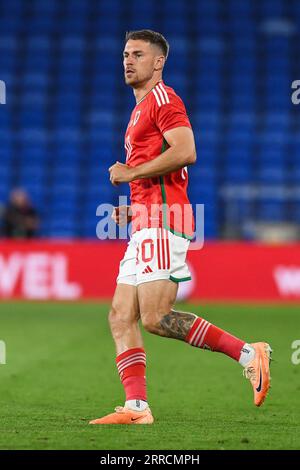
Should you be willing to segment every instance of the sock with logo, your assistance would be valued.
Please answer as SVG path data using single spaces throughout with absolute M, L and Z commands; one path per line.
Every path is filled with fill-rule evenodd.
M 193 324 L 185 339 L 186 342 L 193 346 L 200 348 L 222 353 L 239 362 L 243 354 L 242 350 L 246 345 L 249 350 L 248 360 L 251 353 L 250 348 L 253 348 L 240 339 L 219 328 L 203 319 L 198 317 Z M 245 360 L 243 355 L 243 361 Z
M 125 405 L 125 407 L 131 409 L 129 410 L 138 411 L 144 411 L 147 407 L 148 409 L 148 405 L 147 401 L 141 400 L 126 400 Z
M 250 344 L 246 343 L 245 343 L 241 350 L 241 354 L 239 359 L 239 363 L 244 367 L 246 367 L 248 363 L 254 359 L 255 355 L 255 350 Z
M 117 366 L 120 378 L 124 388 L 126 397 L 125 407 L 139 411 L 143 411 L 147 406 L 146 377 L 146 356 L 144 348 L 132 348 L 124 352 L 117 356 L 116 361 Z

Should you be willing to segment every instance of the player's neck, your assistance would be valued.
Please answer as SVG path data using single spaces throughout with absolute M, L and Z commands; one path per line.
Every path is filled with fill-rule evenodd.
M 162 77 L 155 77 L 146 83 L 142 85 L 138 88 L 134 88 L 133 90 L 135 97 L 136 101 L 136 105 L 137 104 L 145 98 L 145 97 L 156 85 L 159 81 L 162 81 Z

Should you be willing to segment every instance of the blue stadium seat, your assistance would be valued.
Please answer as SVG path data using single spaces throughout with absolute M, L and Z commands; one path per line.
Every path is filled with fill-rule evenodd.
M 70 218 L 71 217 L 67 218 L 64 216 L 60 216 L 62 217 L 56 217 L 49 221 L 49 225 L 48 232 L 50 237 L 57 238 L 72 238 L 76 236 L 76 222 L 75 220 Z
M 262 201 L 259 205 L 258 210 L 258 219 L 261 220 L 271 222 L 277 222 L 284 221 L 285 217 L 285 213 L 284 208 L 285 210 L 285 204 L 281 201 L 275 200 L 273 201 L 265 201 L 267 202 Z
M 1 164 L 0 169 L 0 178 L 1 184 L 8 186 L 10 183 L 12 171 L 12 169 L 11 165 L 7 165 Z
M 268 167 L 264 167 L 260 168 L 258 172 L 258 180 L 260 183 L 269 184 L 284 184 L 286 177 L 286 173 L 284 168 L 280 168 L 280 167 L 275 168 L 272 166 Z
M 233 166 L 228 166 L 225 171 L 225 175 L 224 176 L 225 182 L 229 182 L 233 184 L 239 184 L 246 183 L 250 182 L 253 176 L 253 173 L 251 165 L 243 163 L 241 164 L 236 164 Z
M 189 191 L 192 202 L 204 202 L 207 207 L 206 237 L 217 237 L 226 214 L 220 194 L 222 186 L 257 185 L 297 189 L 300 177 L 300 131 L 297 108 L 291 104 L 291 83 L 297 76 L 297 42 L 291 40 L 300 20 L 300 3 L 281 0 L 227 0 L 225 9 L 222 0 L 199 1 L 167 0 L 161 2 L 130 0 L 126 4 L 120 0 L 76 0 L 64 3 L 58 0 L 32 0 L 26 8 L 23 0 L 10 0 L 0 12 L 0 79 L 5 81 L 7 88 L 7 104 L 0 107 L 0 201 L 7 198 L 11 188 L 21 184 L 29 191 L 40 212 L 45 218 L 41 227 L 42 236 L 87 236 L 95 238 L 95 207 L 102 201 L 116 202 L 119 194 L 128 194 L 128 187 L 112 188 L 108 178 L 108 167 L 117 160 L 124 161 L 124 134 L 135 100 L 131 89 L 126 88 L 123 77 L 122 52 L 125 31 L 147 27 L 160 30 L 166 35 L 171 47 L 163 78 L 183 98 L 193 126 L 198 156 L 197 164 L 189 169 L 190 180 Z M 258 202 L 238 200 L 238 218 L 243 214 L 253 219 L 300 221 L 299 211 L 290 206 L 298 203 L 275 199 Z M 84 216 L 78 216 L 82 208 Z

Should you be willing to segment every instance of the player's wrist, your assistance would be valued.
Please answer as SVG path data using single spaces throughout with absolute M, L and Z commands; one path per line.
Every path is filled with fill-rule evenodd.
M 136 167 L 132 167 L 131 170 L 131 181 L 133 181 L 139 178 L 140 176 L 139 168 L 138 166 Z

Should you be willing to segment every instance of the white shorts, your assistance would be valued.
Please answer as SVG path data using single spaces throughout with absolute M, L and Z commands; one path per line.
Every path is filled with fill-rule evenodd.
M 134 233 L 129 242 L 124 257 L 120 263 L 119 272 L 117 279 L 117 283 L 122 283 L 136 286 L 142 283 L 158 280 L 171 280 L 175 282 L 189 281 L 192 278 L 186 263 L 186 257 L 190 241 L 182 237 L 175 235 L 166 229 L 158 228 L 145 228 Z

